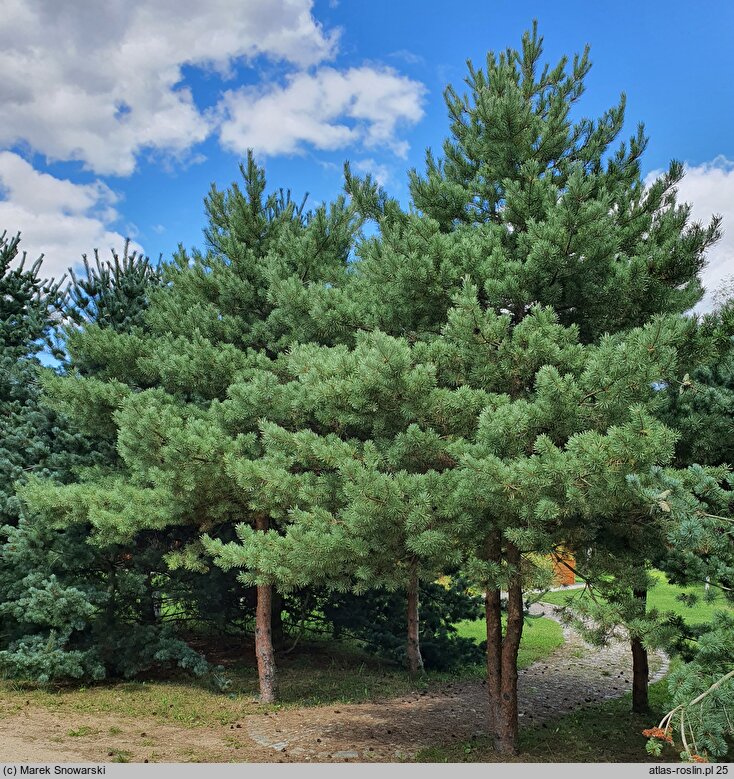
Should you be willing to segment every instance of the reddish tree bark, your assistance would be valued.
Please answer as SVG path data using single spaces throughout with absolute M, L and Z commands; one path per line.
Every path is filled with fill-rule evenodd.
M 408 669 L 411 676 L 415 676 L 422 672 L 424 667 L 420 649 L 419 632 L 419 583 L 417 569 L 417 564 L 413 563 L 411 568 L 407 594 L 407 651 Z
M 520 567 L 520 553 L 515 545 L 508 543 L 506 551 L 507 561 L 514 571 L 510 580 L 508 590 L 507 625 L 504 635 L 502 629 L 500 591 L 496 589 L 488 589 L 485 595 L 485 608 L 487 627 L 487 675 L 489 702 L 489 728 L 497 753 L 505 755 L 517 755 L 519 726 L 517 692 L 517 658 L 522 632 L 524 619 Z M 487 548 L 487 560 L 500 563 L 502 557 L 501 541 L 498 534 L 490 539 Z
M 503 640 L 501 660 L 502 666 L 500 717 L 495 737 L 495 748 L 502 755 L 513 755 L 518 753 L 518 736 L 519 728 L 517 682 L 518 678 L 517 659 L 523 628 L 524 618 L 520 566 L 521 558 L 519 550 L 514 544 L 508 542 L 506 554 L 508 563 L 513 570 L 508 587 L 507 624 Z
M 648 654 L 640 639 L 635 637 L 631 639 L 631 646 L 633 661 L 632 706 L 632 712 L 643 713 L 649 711 L 649 698 L 648 694 L 649 678 L 649 671 Z M 641 601 L 646 609 L 647 590 L 634 590 L 634 597 Z
M 274 703 L 277 696 L 277 683 L 276 670 L 271 628 L 272 622 L 272 585 L 257 585 L 257 592 L 255 642 L 255 650 L 257 659 L 261 701 L 265 703 Z M 265 516 L 258 516 L 256 520 L 256 531 L 267 532 L 269 525 L 269 518 Z
M 501 661 L 502 643 L 501 608 L 500 590 L 488 590 L 485 596 L 485 606 L 487 629 L 487 679 L 489 702 L 489 726 L 490 734 L 494 735 L 501 717 L 499 709 L 501 693 L 502 665 Z
M 485 610 L 487 630 L 487 680 L 489 703 L 489 729 L 492 736 L 496 733 L 496 729 L 500 720 L 501 681 L 502 675 L 501 661 L 502 641 L 501 606 L 500 589 L 492 589 L 488 587 L 485 596 Z M 501 543 L 499 534 L 492 534 L 487 545 L 486 555 L 488 562 L 500 563 L 501 559 Z

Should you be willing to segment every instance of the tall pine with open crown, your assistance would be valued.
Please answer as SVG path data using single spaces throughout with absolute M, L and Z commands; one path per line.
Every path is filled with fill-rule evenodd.
M 677 204 L 675 188 L 684 171 L 678 162 L 647 188 L 642 181 L 640 163 L 647 141 L 641 126 L 629 142 L 613 146 L 623 127 L 624 99 L 597 120 L 570 118 L 584 90 L 583 82 L 590 66 L 587 51 L 569 65 L 565 58 L 554 67 L 541 67 L 542 41 L 535 29 L 523 37 L 521 50 L 488 55 L 485 70 L 470 65 L 465 97 L 450 88 L 445 93 L 451 121 L 451 135 L 444 143 L 442 160 L 428 153 L 425 174 L 411 173 L 410 188 L 416 210 L 408 213 L 369 182 L 347 181 L 360 210 L 377 221 L 380 233 L 359 245 L 356 287 L 360 290 L 361 306 L 373 326 L 440 351 L 453 300 L 466 275 L 475 288 L 465 307 L 464 350 L 476 352 L 474 371 L 456 356 L 446 357 L 445 385 L 490 388 L 518 401 L 532 391 L 535 374 L 529 363 L 549 359 L 532 354 L 543 345 L 543 336 L 523 334 L 538 305 L 553 307 L 560 325 L 577 328 L 582 343 L 590 343 L 649 321 L 656 313 L 683 313 L 701 297 L 698 274 L 705 261 L 705 251 L 719 236 L 719 219 L 705 226 L 690 222 L 690 206 Z M 514 699 L 515 657 L 523 620 L 514 615 L 504 637 L 499 627 L 499 587 L 488 587 L 489 674 L 508 681 L 509 689 L 501 693 L 499 683 L 489 690 L 500 707 L 494 736 L 502 751 L 516 750 L 517 719 L 512 704 L 504 705 L 504 694 Z M 512 540 L 512 522 L 497 534 L 488 511 L 486 555 L 518 571 L 523 547 Z M 528 369 L 505 371 L 496 368 L 506 338 L 526 342 Z M 521 604 L 522 577 L 510 580 L 510 604 Z M 603 380 L 598 392 L 608 391 Z

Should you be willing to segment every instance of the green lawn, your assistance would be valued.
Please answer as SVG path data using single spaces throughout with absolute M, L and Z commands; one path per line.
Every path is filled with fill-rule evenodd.
M 164 722 L 191 727 L 209 726 L 234 722 L 243 715 L 268 709 L 257 702 L 258 684 L 250 640 L 245 640 L 212 660 L 223 662 L 232 685 L 225 693 L 215 691 L 206 680 L 197 680 L 177 671 L 138 681 L 108 681 L 88 686 L 60 685 L 43 686 L 0 681 L 0 715 L 22 711 L 25 705 L 36 705 L 61 713 L 115 713 L 134 718 L 149 717 Z M 277 707 L 310 706 L 340 702 L 353 703 L 403 695 L 449 679 L 482 677 L 485 672 L 483 664 L 467 667 L 454 674 L 431 672 L 414 679 L 393 663 L 376 659 L 355 647 L 324 641 L 304 641 L 295 653 L 278 656 L 281 700 Z M 532 617 L 526 624 L 519 659 L 522 668 L 545 656 L 563 642 L 561 628 L 552 620 Z M 460 624 L 460 634 L 482 640 L 486 637 L 484 620 Z
M 648 592 L 648 609 L 657 609 L 664 612 L 671 611 L 682 617 L 689 624 L 705 623 L 711 620 L 717 610 L 731 610 L 731 606 L 718 594 L 714 590 L 715 600 L 711 602 L 704 600 L 704 586 L 684 587 L 669 584 L 664 574 L 660 572 L 653 572 L 658 583 Z M 542 601 L 558 605 L 565 605 L 574 599 L 587 597 L 584 590 L 567 590 L 565 591 L 549 592 L 542 597 Z M 689 606 L 677 599 L 680 594 L 696 594 L 700 600 L 693 606 Z
M 540 617 L 528 617 L 525 622 L 521 644 L 518 657 L 518 668 L 524 668 L 550 654 L 553 650 L 563 643 L 563 634 L 561 626 L 555 621 Z M 484 619 L 473 621 L 462 621 L 456 625 L 460 636 L 474 638 L 477 642 L 486 641 L 486 623 Z

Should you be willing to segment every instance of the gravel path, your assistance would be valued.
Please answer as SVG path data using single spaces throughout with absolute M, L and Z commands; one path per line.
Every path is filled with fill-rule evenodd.
M 477 680 L 443 685 L 429 692 L 379 702 L 287 710 L 269 714 L 249 716 L 246 721 L 247 733 L 258 745 L 281 753 L 285 759 L 304 761 L 388 761 L 412 757 L 417 751 L 432 746 L 467 740 L 486 731 L 487 705 L 486 684 Z M 521 725 L 537 725 L 550 718 L 620 696 L 631 689 L 631 653 L 627 642 L 615 642 L 605 648 L 590 647 L 572 628 L 564 627 L 564 645 L 547 658 L 519 672 L 519 713 Z M 660 678 L 667 672 L 668 660 L 662 653 L 650 653 L 651 682 Z M 530 612 L 556 619 L 553 606 L 536 603 Z

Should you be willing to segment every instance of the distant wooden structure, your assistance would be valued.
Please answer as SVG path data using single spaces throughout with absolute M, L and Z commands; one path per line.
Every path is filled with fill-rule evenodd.
M 572 569 L 575 569 L 575 558 L 572 552 L 563 549 L 560 553 L 552 553 L 551 558 L 553 566 L 554 578 L 556 586 L 566 586 L 575 584 L 575 575 Z

